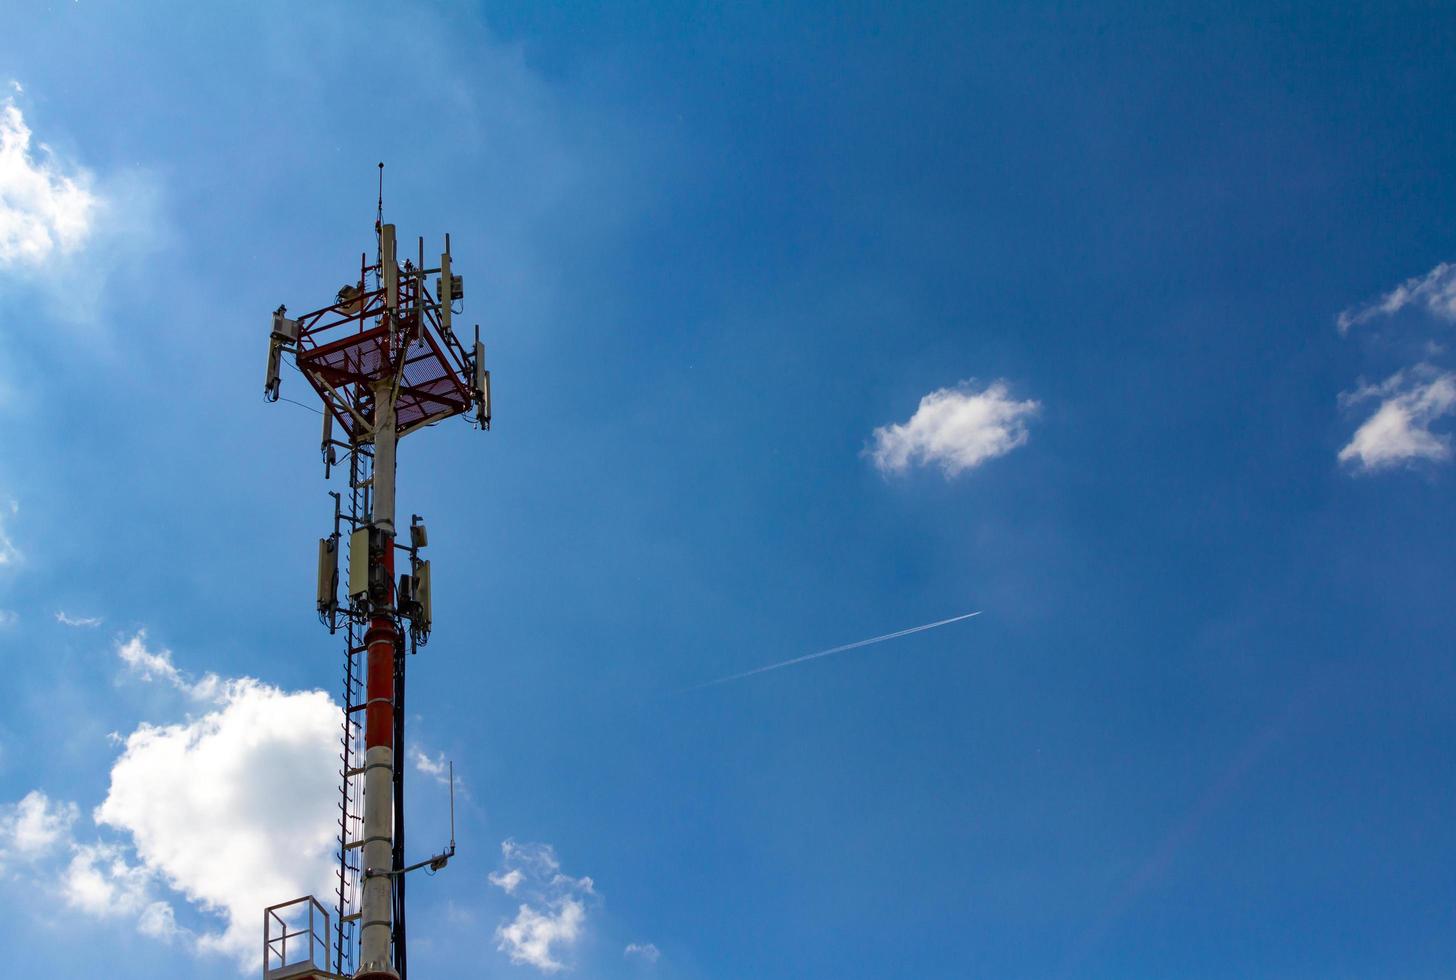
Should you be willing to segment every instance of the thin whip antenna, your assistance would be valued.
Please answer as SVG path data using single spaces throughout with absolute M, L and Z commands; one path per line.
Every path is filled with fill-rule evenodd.
M 453 759 L 449 763 L 449 789 L 450 811 L 450 835 L 449 851 L 452 856 L 456 851 L 455 835 L 454 787 L 453 766 Z
M 377 276 L 377 281 L 382 281 L 382 192 L 384 168 L 385 164 L 381 160 L 378 164 L 378 194 L 375 229 L 376 233 L 376 263 L 380 267 Z

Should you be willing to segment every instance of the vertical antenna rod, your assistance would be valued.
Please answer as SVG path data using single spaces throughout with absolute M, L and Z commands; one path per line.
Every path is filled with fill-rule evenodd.
M 382 252 L 383 248 L 382 241 L 382 192 L 384 169 L 385 163 L 381 160 L 378 164 L 378 193 L 375 228 L 376 236 L 376 286 L 382 285 Z

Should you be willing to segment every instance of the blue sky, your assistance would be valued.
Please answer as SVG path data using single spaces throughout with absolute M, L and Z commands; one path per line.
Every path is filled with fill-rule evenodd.
M 255 6 L 72 3 L 10 11 L 0 44 L 0 331 L 0 648 L 11 691 L 0 717 L 0 892 L 16 972 L 152 978 L 234 974 L 259 946 L 256 909 L 315 879 L 327 856 L 339 648 L 313 618 L 314 541 L 330 523 L 314 414 L 260 398 L 269 312 L 322 306 L 371 244 L 376 161 L 387 160 L 386 211 L 405 237 L 449 233 L 493 366 L 496 429 L 485 436 L 459 422 L 411 436 L 401 450 L 400 507 L 430 522 L 437 630 L 410 673 L 411 847 L 423 857 L 446 837 L 445 792 L 427 769 L 452 758 L 463 781 L 456 862 L 411 887 L 411 958 L 419 977 L 1423 977 L 1448 975 L 1456 956 L 1453 807 L 1451 415 L 1456 414 L 1455 275 L 1452 14 L 1433 5 L 1041 8 L 613 5 Z M 680 693 L 713 678 L 977 609 L 976 619 L 729 684 Z M 294 374 L 282 394 L 310 400 Z

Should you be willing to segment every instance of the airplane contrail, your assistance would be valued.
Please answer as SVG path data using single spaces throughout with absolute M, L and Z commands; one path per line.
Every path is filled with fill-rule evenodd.
M 917 626 L 821 651 L 727 676 L 685 689 L 678 693 L 685 693 L 723 684 L 816 659 L 822 658 L 939 627 L 967 619 L 981 614 L 980 610 L 942 620 Z

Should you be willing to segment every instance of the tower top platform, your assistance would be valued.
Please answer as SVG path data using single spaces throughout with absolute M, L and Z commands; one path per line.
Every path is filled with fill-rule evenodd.
M 359 281 L 340 288 L 334 303 L 298 317 L 295 362 L 354 443 L 373 433 L 375 387 L 385 379 L 397 378 L 396 424 L 399 435 L 470 410 L 472 401 L 470 357 L 449 325 L 449 311 L 442 308 L 458 297 L 458 286 L 441 277 L 436 283 L 437 297 L 427 285 L 427 277 L 442 270 L 420 268 L 407 261 L 400 269 L 387 254 L 380 263 L 370 266 L 362 258 Z

